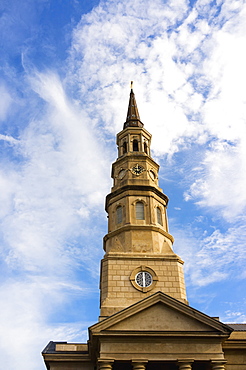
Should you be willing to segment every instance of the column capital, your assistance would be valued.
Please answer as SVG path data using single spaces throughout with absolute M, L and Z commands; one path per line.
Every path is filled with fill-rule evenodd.
M 194 361 L 194 359 L 179 359 L 178 358 L 177 363 L 179 367 L 179 370 L 191 370 L 192 368 L 192 364 Z
M 112 359 L 98 359 L 98 364 L 97 364 L 98 369 L 103 370 L 112 370 L 112 366 L 114 362 L 114 360 Z
M 225 365 L 227 361 L 225 360 L 211 360 L 211 362 L 212 370 L 225 370 Z
M 148 360 L 144 359 L 134 359 L 133 361 L 132 359 L 132 364 L 133 370 L 145 370 L 146 366 L 146 365 L 148 362 Z

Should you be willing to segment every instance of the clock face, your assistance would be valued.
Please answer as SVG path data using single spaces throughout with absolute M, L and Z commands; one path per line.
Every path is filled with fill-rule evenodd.
M 153 280 L 152 276 L 149 272 L 145 271 L 142 271 L 136 274 L 135 279 L 136 284 L 140 287 L 148 287 L 152 284 Z
M 125 177 L 126 171 L 125 169 L 121 169 L 119 173 L 118 172 L 118 177 L 120 180 L 123 179 L 124 175 Z
M 131 170 L 133 174 L 138 175 L 140 175 L 145 169 L 141 166 L 138 164 L 136 164 Z
M 151 179 L 154 180 L 155 180 L 156 176 L 154 172 L 155 171 L 150 170 L 149 173 Z
M 139 266 L 133 270 L 130 276 L 130 281 L 134 288 L 144 293 L 148 292 L 154 288 L 158 280 L 158 278 L 154 270 L 146 266 Z

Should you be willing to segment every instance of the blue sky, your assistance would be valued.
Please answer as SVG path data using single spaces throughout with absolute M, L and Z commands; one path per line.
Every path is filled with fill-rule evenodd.
M 104 200 L 112 185 L 110 176 L 111 164 L 116 158 L 115 136 L 122 128 L 127 112 L 130 82 L 134 79 L 134 88 L 141 119 L 152 136 L 152 154 L 161 166 L 159 177 L 161 186 L 170 199 L 168 210 L 170 233 L 175 237 L 174 250 L 185 262 L 185 277 L 190 305 L 212 316 L 219 316 L 223 322 L 246 322 L 245 289 L 246 228 L 245 223 L 246 195 L 246 69 L 246 3 L 239 0 L 211 1 L 155 0 L 61 1 L 37 0 L 3 1 L 0 6 L 0 36 L 1 40 L 0 69 L 0 194 L 1 296 L 0 317 L 1 335 L 0 340 L 1 362 L 3 368 L 40 370 L 44 368 L 40 353 L 49 340 L 70 341 L 87 341 L 87 326 L 96 322 L 99 314 L 99 264 L 103 255 L 102 240 L 107 231 L 107 220 L 104 208 Z

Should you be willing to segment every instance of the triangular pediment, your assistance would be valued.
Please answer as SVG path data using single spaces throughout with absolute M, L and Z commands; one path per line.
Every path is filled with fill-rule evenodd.
M 123 310 L 92 326 L 90 329 L 92 333 L 107 332 L 112 334 L 118 332 L 155 332 L 159 334 L 162 333 L 186 333 L 188 332 L 199 335 L 202 333 L 209 335 L 210 333 L 214 333 L 228 335 L 232 330 L 226 325 L 196 310 L 161 292 L 159 292 Z
M 161 302 L 157 303 L 145 309 L 110 326 L 110 330 L 118 330 L 122 331 L 124 330 L 131 331 L 135 330 L 146 331 L 193 331 L 211 331 L 211 327 L 208 325 L 201 322 L 195 318 L 187 316 L 183 313 L 172 308 L 166 305 Z

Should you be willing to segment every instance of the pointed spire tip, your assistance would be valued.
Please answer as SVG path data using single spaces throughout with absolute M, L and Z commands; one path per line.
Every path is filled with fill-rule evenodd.
M 128 127 L 143 127 L 143 123 L 141 122 L 137 106 L 135 98 L 135 95 L 133 91 L 133 81 L 131 81 L 131 89 L 129 103 L 127 115 L 126 120 L 123 127 L 124 129 Z

